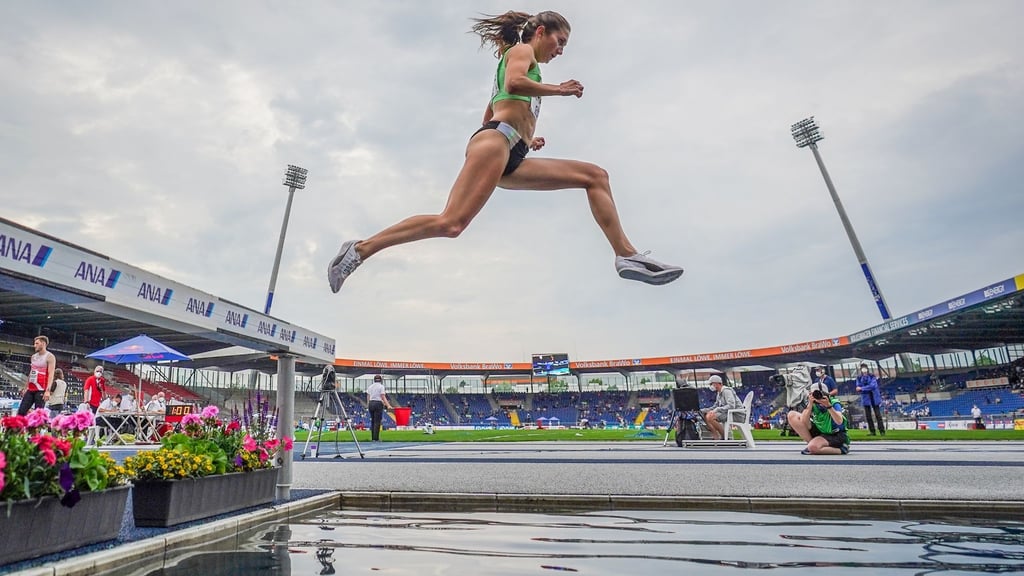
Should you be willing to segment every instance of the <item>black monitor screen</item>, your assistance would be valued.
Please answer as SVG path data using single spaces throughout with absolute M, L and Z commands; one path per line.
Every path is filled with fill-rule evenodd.
M 699 398 L 697 388 L 677 388 L 672 391 L 674 405 L 675 409 L 682 412 L 691 411 L 699 411 Z
M 538 376 L 551 375 L 566 375 L 570 373 L 569 368 L 569 360 L 567 354 L 562 353 L 560 354 L 534 354 L 532 357 L 532 364 L 533 374 Z

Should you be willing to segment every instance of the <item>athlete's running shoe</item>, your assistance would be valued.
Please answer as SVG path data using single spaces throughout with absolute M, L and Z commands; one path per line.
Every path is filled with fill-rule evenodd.
M 359 240 L 353 240 L 343 243 L 338 253 L 330 263 L 328 269 L 328 278 L 331 290 L 335 293 L 339 292 L 346 278 L 363 262 L 355 248 Z
M 621 278 L 639 281 L 654 285 L 660 285 L 669 283 L 679 278 L 684 272 L 682 268 L 662 263 L 649 257 L 650 251 L 625 257 L 617 256 L 615 262 L 616 270 Z

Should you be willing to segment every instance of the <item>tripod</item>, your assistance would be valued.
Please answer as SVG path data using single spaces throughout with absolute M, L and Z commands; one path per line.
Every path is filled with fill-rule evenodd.
M 316 427 L 317 445 L 321 442 L 324 420 L 324 411 L 328 403 L 333 398 L 334 402 L 338 408 L 338 413 L 344 418 L 345 424 L 352 436 L 353 441 L 361 458 L 365 458 L 358 441 L 350 419 L 335 388 L 333 386 L 328 389 L 325 385 L 321 390 L 313 415 L 313 421 Z M 305 460 L 313 435 L 312 426 L 301 454 L 301 458 Z M 335 454 L 335 458 L 344 458 L 340 453 Z M 336 451 L 337 453 L 337 432 L 335 436 Z

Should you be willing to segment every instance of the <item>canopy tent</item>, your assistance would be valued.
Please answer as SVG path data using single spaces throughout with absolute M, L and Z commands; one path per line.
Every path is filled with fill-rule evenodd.
M 169 361 L 190 360 L 189 357 L 143 334 L 89 354 L 86 357 L 121 364 L 135 364 L 154 363 L 162 361 Z M 142 391 L 141 387 L 142 375 L 140 368 L 138 376 L 139 380 L 136 398 L 137 408 L 142 409 Z

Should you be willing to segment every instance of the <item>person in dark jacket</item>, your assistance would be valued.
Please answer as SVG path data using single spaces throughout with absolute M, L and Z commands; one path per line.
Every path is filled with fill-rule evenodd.
M 882 416 L 881 411 L 882 398 L 877 377 L 870 372 L 866 363 L 860 365 L 860 374 L 856 381 L 856 391 L 861 394 L 861 398 L 869 431 L 870 436 L 876 435 L 876 431 L 875 424 L 872 418 L 872 412 L 877 420 L 878 430 L 883 437 L 885 434 L 885 427 Z

